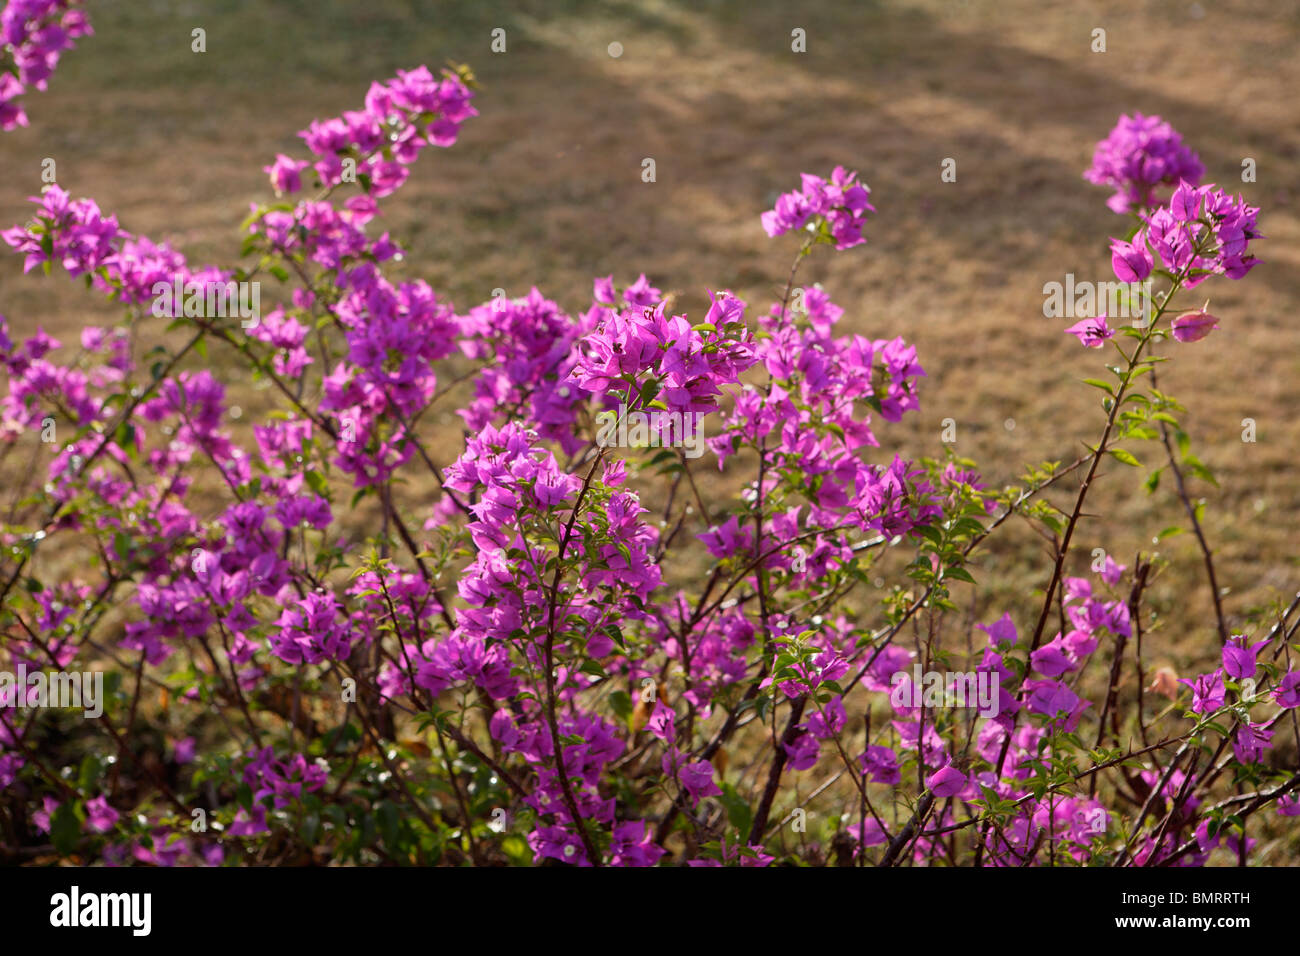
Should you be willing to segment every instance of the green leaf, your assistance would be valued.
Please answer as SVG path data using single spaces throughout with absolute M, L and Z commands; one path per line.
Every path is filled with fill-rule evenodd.
M 649 466 L 653 467 L 665 462 L 673 461 L 677 461 L 677 455 L 675 451 L 665 449 L 658 452 L 649 462 Z
M 603 631 L 613 640 L 615 644 L 621 648 L 626 649 L 626 644 L 624 636 L 620 628 L 616 625 L 611 623 L 604 626 Z
M 1123 463 L 1131 466 L 1140 467 L 1140 462 L 1130 453 L 1122 449 L 1113 448 L 1108 450 L 1108 453 L 1117 460 Z
M 975 580 L 965 568 L 961 567 L 950 567 L 944 571 L 944 578 L 960 580 L 968 583 L 975 584 Z
M 103 773 L 103 767 L 99 757 L 93 754 L 88 754 L 83 759 L 78 772 L 78 785 L 82 788 L 91 788 Z
M 579 669 L 580 672 L 585 673 L 598 678 L 604 678 L 606 674 L 605 670 L 599 662 L 591 659 L 586 659 Z
M 934 525 L 926 525 L 917 529 L 922 536 L 942 546 L 943 538 L 942 531 Z
M 625 722 L 630 718 L 633 710 L 633 705 L 630 697 L 627 692 L 620 690 L 616 690 L 609 695 L 610 705 L 616 715 Z
M 1204 480 L 1218 488 L 1219 486 L 1217 480 L 1207 466 L 1195 455 L 1184 454 L 1184 465 L 1188 473 Z
M 51 840 L 59 854 L 66 856 L 73 852 L 81 835 L 81 820 L 75 803 L 62 803 L 51 816 L 50 823 Z
M 720 800 L 727 811 L 729 821 L 742 834 L 748 833 L 752 824 L 753 814 L 747 802 L 740 796 L 732 785 L 724 782 L 721 786 Z
M 124 562 L 129 561 L 132 553 L 132 544 L 131 539 L 124 531 L 118 531 L 114 534 L 113 545 L 113 549 L 118 558 Z
M 399 840 L 400 820 L 398 809 L 392 802 L 385 800 L 380 803 L 377 809 L 379 827 L 385 847 L 391 850 L 396 848 Z

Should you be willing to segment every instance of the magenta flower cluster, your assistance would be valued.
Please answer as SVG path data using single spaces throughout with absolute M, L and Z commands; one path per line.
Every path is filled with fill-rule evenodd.
M 1084 178 L 1093 183 L 1114 187 L 1115 191 L 1106 204 L 1116 213 L 1139 212 L 1160 204 L 1156 190 L 1161 186 L 1172 187 L 1184 180 L 1198 185 L 1205 170 L 1195 152 L 1183 144 L 1181 135 L 1158 116 L 1145 116 L 1140 112 L 1130 116 L 1123 114 L 1107 138 L 1097 143 L 1091 167 L 1084 173 Z
M 85 15 L 79 8 L 79 0 L 10 0 L 0 12 L 0 41 L 12 63 L 5 63 L 0 71 L 0 131 L 9 131 L 28 124 L 28 115 L 16 99 L 29 89 L 44 91 L 64 52 L 74 47 L 74 39 L 94 33 Z
M 366 97 L 364 109 L 324 121 L 315 121 L 299 134 L 310 151 L 319 158 L 313 163 L 278 154 L 273 164 L 264 168 L 278 194 L 294 194 L 302 189 L 301 174 L 308 168 L 314 169 L 320 185 L 329 187 L 348 182 L 366 182 L 368 193 L 377 198 L 390 195 L 404 183 L 420 151 L 428 145 L 443 147 L 454 145 L 462 122 L 478 114 L 471 104 L 472 94 L 460 77 L 451 73 L 437 79 L 425 66 L 409 71 L 399 71 L 397 77 L 384 84 L 373 84 Z
M 870 202 L 870 190 L 858 181 L 856 173 L 836 166 L 829 180 L 810 174 L 802 174 L 802 189 L 781 195 L 772 210 L 763 213 L 761 219 L 764 230 L 773 237 L 811 225 L 824 230 L 837 249 L 843 250 L 866 242 L 863 233 L 867 213 L 876 211 Z
M 265 170 L 284 203 L 254 205 L 243 243 L 252 271 L 198 267 L 55 186 L 36 198 L 33 219 L 2 234 L 27 271 L 61 269 L 128 311 L 119 327 L 86 327 L 74 349 L 39 331 L 17 341 L 0 317 L 0 353 L 9 381 L 0 405 L 0 439 L 11 447 L 56 427 L 31 510 L 0 533 L 10 571 L 4 652 L 13 666 L 66 668 L 106 653 L 163 687 L 170 720 L 163 783 L 139 782 L 148 799 L 86 773 L 49 773 L 28 724 L 10 717 L 18 690 L 0 690 L 0 784 L 29 787 L 33 827 L 106 864 L 219 865 L 281 853 L 284 860 L 516 862 L 600 866 L 765 866 L 790 853 L 778 831 L 808 773 L 833 767 L 850 775 L 852 811 L 833 821 L 849 859 L 944 861 L 959 829 L 982 864 L 1111 861 L 1126 837 L 1110 794 L 1041 788 L 1047 766 L 1083 760 L 1075 735 L 1104 726 L 1079 677 L 1135 630 L 1125 567 L 1108 558 L 1093 579 L 1061 574 L 1060 626 L 1021 634 L 1010 611 L 982 626 L 967 684 L 992 687 L 991 712 L 963 722 L 920 692 L 895 696 L 898 674 L 934 662 L 895 637 L 919 609 L 951 610 L 950 587 L 973 580 L 964 558 L 1018 503 L 985 487 L 967 461 L 914 459 L 882 449 L 888 426 L 919 410 L 925 368 L 905 338 L 841 332 L 845 311 L 820 287 L 793 284 L 754 319 L 736 294 L 710 291 L 708 309 L 693 322 L 643 274 L 627 286 L 601 276 L 574 315 L 537 289 L 460 309 L 424 281 L 397 276 L 398 244 L 373 224 L 425 146 L 452 146 L 474 109 L 470 77 L 418 68 L 371 87 L 362 110 L 312 124 L 301 134 L 312 160 L 279 155 Z M 1200 167 L 1171 129 L 1139 116 L 1111 134 L 1090 175 L 1117 187 L 1142 220 L 1136 236 L 1112 244 L 1116 276 L 1136 282 L 1162 268 L 1187 288 L 1216 273 L 1239 279 L 1252 268 L 1257 209 L 1199 181 Z M 1234 725 L 1229 745 L 1243 772 L 1257 772 L 1300 693 L 1300 674 L 1259 660 L 1269 642 L 1232 637 L 1215 672 L 1186 680 L 1189 720 L 1216 718 L 1258 677 L 1280 712 Z M 819 241 L 842 250 L 861 244 L 871 197 L 856 173 L 837 166 L 828 179 L 809 175 L 761 218 L 769 236 L 810 228 L 800 259 Z M 1122 780 L 1185 814 L 1123 846 L 1136 862 L 1201 863 L 1242 836 L 1200 817 L 1187 774 L 1144 766 Z M 240 282 L 266 278 L 269 308 L 248 328 L 229 316 L 154 317 L 147 308 L 155 284 Z M 592 421 L 609 410 L 699 418 L 721 476 L 708 475 L 669 441 L 652 448 L 602 445 Z M 249 370 L 275 409 L 241 423 L 209 348 Z M 84 572 L 48 583 L 49 538 L 94 556 Z M 859 584 L 880 589 L 888 626 L 874 629 L 842 598 Z M 1171 323 L 1175 338 L 1202 337 L 1213 323 L 1207 313 Z M 138 354 L 139 333 L 160 341 L 168 327 L 187 343 Z M 908 581 L 892 590 L 873 580 L 898 555 Z M 767 784 L 728 767 L 749 746 Z M 894 811 L 933 806 L 907 839 Z M 221 827 L 190 827 L 198 803 Z M 1153 204 L 1154 188 L 1176 185 L 1167 206 Z M 1001 822 L 973 825 L 993 800 Z M 1084 344 L 1107 340 L 1104 317 Z M 51 32 L 31 42 L 64 49 Z M 301 197 L 309 169 L 318 192 Z
M 1193 289 L 1215 274 L 1241 280 L 1260 262 L 1250 250 L 1251 241 L 1263 238 L 1257 227 L 1258 208 L 1212 184 L 1197 185 L 1202 171 L 1192 154 L 1178 144 L 1182 139 L 1164 124 L 1158 126 L 1159 138 L 1143 138 L 1135 150 L 1144 157 L 1136 166 L 1154 176 L 1153 170 L 1175 170 L 1154 183 L 1175 183 L 1175 188 L 1166 204 L 1155 203 L 1149 187 L 1132 206 L 1141 225 L 1129 239 L 1112 238 L 1110 246 L 1112 269 L 1117 279 L 1128 284 L 1148 281 L 1158 269 L 1173 277 L 1180 289 Z M 1219 327 L 1217 318 L 1203 309 L 1171 318 L 1169 332 L 1179 342 L 1197 342 Z M 1087 347 L 1099 348 L 1116 334 L 1105 313 L 1095 318 L 1084 318 L 1066 330 Z M 1109 139 L 1098 144 L 1098 157 L 1118 147 L 1111 141 L 1127 142 L 1119 131 L 1128 128 L 1123 120 Z M 1100 174 L 1097 160 L 1085 176 L 1097 182 L 1113 182 Z M 1192 159 L 1164 162 L 1154 157 L 1182 156 L 1183 151 Z M 1151 157 L 1143 151 L 1155 150 Z

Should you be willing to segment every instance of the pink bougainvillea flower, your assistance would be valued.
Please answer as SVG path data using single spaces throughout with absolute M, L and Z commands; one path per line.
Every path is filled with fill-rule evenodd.
M 1104 314 L 1095 318 L 1084 319 L 1064 330 L 1069 334 L 1075 335 L 1085 347 L 1094 348 L 1101 348 L 1105 342 L 1114 336 L 1114 330 L 1109 327 L 1107 321 L 1107 316 Z
M 863 235 L 867 212 L 874 212 L 868 188 L 857 179 L 857 173 L 836 166 L 829 181 L 809 174 L 802 174 L 802 189 L 779 197 L 773 209 L 762 214 L 761 222 L 768 235 L 774 237 L 803 227 L 815 217 L 822 217 L 837 249 L 844 250 L 865 242 Z
M 1158 116 L 1144 116 L 1141 112 L 1122 116 L 1109 135 L 1097 144 L 1091 166 L 1084 174 L 1084 178 L 1094 183 L 1113 186 L 1116 191 L 1107 204 L 1114 211 L 1121 214 L 1147 208 L 1157 203 L 1156 187 L 1188 181 L 1197 184 L 1205 169 L 1194 151 L 1183 144 L 1181 135 Z
M 1282 708 L 1289 709 L 1300 707 L 1300 671 L 1290 671 L 1283 676 L 1274 692 L 1274 700 Z
M 647 728 L 659 739 L 670 743 L 675 739 L 674 718 L 674 712 L 661 701 L 657 701 L 653 711 L 647 723 Z
M 1224 683 L 1222 670 L 1217 670 L 1209 674 L 1203 675 L 1193 680 L 1184 678 L 1177 681 L 1193 688 L 1193 699 L 1192 710 L 1197 713 L 1209 713 L 1215 711 L 1224 704 L 1226 697 L 1226 689 Z
M 1078 665 L 1071 655 L 1069 648 L 1059 634 L 1057 638 L 1040 647 L 1031 654 L 1030 660 L 1034 670 L 1046 677 L 1057 677 L 1067 672 L 1077 669 Z
M 0 72 L 0 130 L 6 131 L 29 124 L 25 111 L 13 101 L 29 87 L 43 92 L 47 87 L 47 81 L 58 65 L 62 52 L 74 48 L 73 40 L 93 33 L 85 14 L 74 7 L 77 0 L 13 0 L 0 9 L 0 48 L 12 59 L 13 67 Z
M 1234 753 L 1238 761 L 1242 763 L 1254 763 L 1258 762 L 1264 751 L 1269 745 L 1274 731 L 1258 725 L 1245 724 L 1238 729 L 1233 745 Z
M 1207 189 L 1199 188 L 1183 179 L 1174 192 L 1169 205 L 1170 212 L 1177 221 L 1192 221 L 1197 219 L 1200 213 L 1203 198 Z
M 639 867 L 654 866 L 666 851 L 655 844 L 644 820 L 638 820 L 617 824 L 614 828 L 610 847 L 611 855 L 611 865 Z
M 1151 273 L 1153 265 L 1153 257 L 1139 233 L 1134 243 L 1116 239 L 1111 242 L 1112 266 L 1116 277 L 1124 282 L 1138 282 L 1146 279 Z
M 1239 680 L 1253 677 L 1257 667 L 1256 659 L 1259 649 L 1268 644 L 1268 638 L 1252 645 L 1247 645 L 1244 636 L 1238 635 L 1231 638 L 1222 650 L 1223 669 L 1229 676 Z
M 1054 680 L 1026 680 L 1023 685 L 1029 694 L 1026 705 L 1030 711 L 1052 718 L 1054 723 L 1059 721 L 1061 727 L 1067 731 L 1072 731 L 1077 725 L 1082 713 L 1092 704 L 1081 699 L 1065 684 Z
M 1125 565 L 1118 564 L 1113 558 L 1107 555 L 1105 559 L 1103 568 L 1099 574 L 1105 582 L 1113 587 L 1118 584 L 1123 574 L 1126 569 Z
M 86 825 L 96 833 L 105 833 L 113 828 L 120 816 L 119 812 L 108 805 L 106 797 L 102 795 L 86 801 Z
M 296 160 L 283 154 L 277 154 L 273 164 L 262 168 L 268 174 L 275 189 L 278 194 L 288 194 L 300 191 L 302 187 L 301 180 L 301 172 L 309 167 L 310 163 L 305 160 Z
M 1018 639 L 1017 629 L 1009 613 L 1005 613 L 1002 617 L 990 625 L 975 625 L 979 629 L 984 631 L 988 636 L 991 645 L 1001 647 L 1014 645 Z
M 1172 322 L 1172 333 L 1175 339 L 1185 343 L 1198 341 L 1208 336 L 1210 332 L 1220 327 L 1217 318 L 1203 308 L 1195 311 L 1186 312 L 1174 318 Z
M 870 745 L 858 759 L 863 773 L 869 781 L 890 785 L 897 785 L 900 781 L 900 771 L 895 751 L 889 747 L 878 745 Z
M 789 765 L 792 770 L 801 771 L 810 769 L 817 763 L 819 752 L 818 739 L 813 733 L 805 731 L 799 734 L 790 742 L 782 742 L 783 747 L 789 759 Z
M 949 765 L 939 770 L 926 779 L 926 786 L 939 798 L 946 798 L 956 796 L 966 789 L 968 782 L 967 776 L 957 769 Z

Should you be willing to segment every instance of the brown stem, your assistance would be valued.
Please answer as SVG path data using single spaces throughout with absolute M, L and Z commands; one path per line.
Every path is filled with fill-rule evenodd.
M 792 703 L 786 726 L 779 743 L 775 746 L 773 757 L 765 787 L 753 820 L 747 841 L 751 845 L 757 843 L 763 838 L 772 804 L 778 790 L 783 769 L 788 759 L 785 744 L 793 742 L 795 735 L 795 728 L 801 718 L 807 699 L 802 697 Z

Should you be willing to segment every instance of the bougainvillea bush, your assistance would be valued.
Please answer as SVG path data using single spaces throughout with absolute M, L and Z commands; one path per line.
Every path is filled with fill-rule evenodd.
M 829 291 L 799 285 L 799 265 L 810 255 L 870 255 L 871 192 L 855 171 L 808 175 L 755 220 L 792 260 L 780 299 L 755 307 L 720 289 L 703 316 L 679 315 L 643 275 L 596 277 L 588 309 L 571 315 L 540 291 L 459 308 L 423 281 L 393 278 L 403 247 L 377 223 L 416 162 L 434 162 L 476 114 L 472 74 L 419 67 L 371 87 L 357 109 L 309 125 L 297 153 L 266 158 L 277 203 L 253 205 L 231 264 L 199 265 L 54 183 L 32 199 L 32 217 L 2 234 L 27 271 L 71 277 L 121 308 L 121 321 L 65 341 L 0 320 L 2 467 L 18 493 L 1 535 L 0 836 L 4 860 L 170 865 L 300 864 L 1181 866 L 1248 861 L 1261 833 L 1285 829 L 1300 812 L 1300 777 L 1276 754 L 1295 750 L 1300 674 L 1292 658 L 1300 604 L 1290 603 L 1254 634 L 1231 631 L 1187 479 L 1206 475 L 1179 425 L 1184 406 L 1157 386 L 1159 366 L 1235 320 L 1209 311 L 1214 287 L 1254 268 L 1258 209 L 1208 183 L 1197 155 L 1159 117 L 1125 116 L 1098 148 L 1087 179 L 1113 188 L 1115 279 L 1149 290 L 1140 319 L 1088 315 L 1066 329 L 1098 354 L 1096 420 L 1081 423 L 1082 456 L 1028 467 L 1019 486 L 993 490 L 936 438 L 933 457 L 909 460 L 890 451 L 890 426 L 918 409 L 927 369 L 904 339 L 850 334 Z M 1218 619 L 1205 673 L 1146 672 L 1144 595 L 1160 585 L 1158 559 L 1105 553 L 1105 520 L 1087 507 L 1094 481 L 1144 482 L 1149 492 L 1178 494 L 1199 541 Z M 28 121 L 15 97 L 42 88 L 60 53 L 90 27 L 68 2 L 24 0 L 5 7 L 2 30 L 14 67 L 0 78 L 5 128 Z M 956 606 L 982 590 L 966 563 L 1012 519 L 1030 521 L 1051 545 L 1040 588 L 967 628 Z M 93 707 L 39 706 L 55 687 L 15 680 L 18 673 L 101 675 L 103 692 Z M 238 430 L 220 369 L 249 371 L 278 407 Z M 432 414 L 458 405 L 460 444 L 432 440 Z M 343 530 L 367 514 L 362 536 Z

